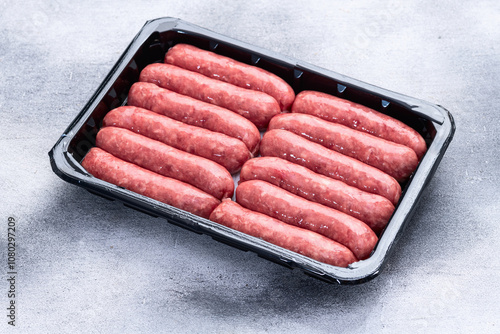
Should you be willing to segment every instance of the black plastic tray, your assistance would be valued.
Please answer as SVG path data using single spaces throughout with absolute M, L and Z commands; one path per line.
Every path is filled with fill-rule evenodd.
M 77 185 L 106 198 L 121 201 L 126 205 L 156 217 L 165 217 L 170 222 L 198 233 L 210 235 L 215 239 L 241 249 L 254 251 L 260 256 L 290 268 L 298 268 L 307 274 L 326 281 L 347 284 L 361 283 L 373 278 L 380 272 L 396 242 L 403 232 L 424 190 L 435 171 L 453 136 L 455 127 L 451 114 L 440 106 L 392 92 L 298 60 L 275 53 L 207 30 L 178 19 L 166 17 L 148 21 L 122 55 L 88 102 L 68 127 L 49 153 L 53 171 L 64 180 Z M 359 103 L 389 115 L 404 122 L 418 131 L 427 142 L 428 150 L 411 179 L 402 185 L 403 193 L 394 213 L 372 254 L 367 260 L 354 263 L 347 268 L 343 268 L 327 265 L 210 221 L 95 178 L 84 170 L 80 162 L 91 147 L 95 146 L 95 139 L 105 114 L 112 109 L 125 104 L 130 86 L 138 80 L 140 71 L 149 63 L 162 62 L 167 49 L 178 43 L 187 43 L 263 68 L 280 76 L 292 86 L 296 93 L 305 90 L 317 90 Z

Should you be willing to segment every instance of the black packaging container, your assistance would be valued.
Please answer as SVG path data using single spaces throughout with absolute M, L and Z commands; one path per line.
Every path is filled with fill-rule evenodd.
M 53 170 L 60 178 L 108 199 L 118 200 L 131 207 L 156 217 L 166 218 L 170 222 L 198 233 L 204 233 L 219 241 L 241 249 L 253 251 L 262 257 L 290 268 L 297 268 L 314 277 L 327 281 L 342 284 L 361 283 L 376 277 L 386 262 L 393 247 L 408 223 L 425 187 L 429 182 L 453 137 L 455 126 L 451 114 L 440 106 L 382 89 L 336 73 L 238 41 L 174 18 L 160 18 L 147 22 L 122 55 L 88 102 L 62 135 L 49 153 Z M 391 116 L 407 124 L 419 132 L 427 142 L 428 150 L 411 178 L 402 185 L 403 193 L 394 213 L 372 254 L 368 259 L 351 264 L 347 269 L 324 264 L 309 258 L 178 209 L 100 180 L 87 173 L 80 164 L 84 156 L 95 144 L 96 135 L 107 112 L 126 103 L 128 92 L 132 84 L 137 81 L 141 70 L 150 63 L 162 62 L 167 49 L 178 43 L 186 43 L 230 57 L 239 61 L 260 67 L 281 77 L 292 86 L 296 93 L 305 90 L 316 90 L 356 102 Z

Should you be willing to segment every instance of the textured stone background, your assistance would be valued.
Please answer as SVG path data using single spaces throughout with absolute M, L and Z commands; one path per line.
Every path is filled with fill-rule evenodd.
M 499 172 L 500 38 L 500 3 L 496 1 L 292 1 L 105 1 L 90 1 L 71 5 L 61 1 L 0 1 L 0 274 L 0 333 L 247 333 L 280 332 L 299 333 L 500 332 L 498 313 L 500 262 L 498 251 L 500 235 Z M 47 153 L 82 107 L 146 20 L 164 16 L 178 17 L 211 30 L 399 92 L 443 105 L 453 113 L 457 126 L 455 137 L 405 232 L 382 273 L 376 279 L 358 286 L 332 286 L 259 258 L 255 254 L 240 251 L 127 208 L 115 202 L 106 201 L 58 178 L 51 170 Z M 13 214 L 18 220 L 17 328 L 7 326 L 6 238 L 7 218 Z

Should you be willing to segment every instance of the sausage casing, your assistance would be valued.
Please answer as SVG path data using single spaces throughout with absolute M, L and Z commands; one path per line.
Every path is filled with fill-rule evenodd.
M 228 171 L 217 163 L 174 148 L 160 142 L 125 129 L 113 127 L 104 127 L 98 133 L 96 139 L 96 145 L 106 151 L 123 160 L 130 162 L 159 174 L 179 180 L 190 184 L 204 191 L 218 199 L 232 197 L 234 190 L 234 182 Z
M 173 119 L 142 108 L 129 106 L 123 106 L 112 110 L 106 115 L 103 121 L 103 126 L 113 126 L 127 129 L 164 143 L 175 148 L 203 157 L 218 163 L 227 169 L 230 173 L 234 173 L 240 170 L 243 164 L 252 157 L 245 144 L 241 141 L 235 138 L 216 132 L 183 123 Z
M 412 128 L 402 122 L 384 114 L 362 105 L 324 93 L 313 91 L 303 91 L 297 95 L 292 108 L 292 112 L 297 113 L 307 113 L 324 119 L 328 121 L 342 124 L 351 128 L 371 134 L 412 148 L 420 160 L 426 152 L 426 143 L 422 136 Z
M 380 195 L 388 199 L 395 205 L 398 201 L 401 194 L 401 187 L 397 181 L 392 177 L 378 169 L 352 158 L 326 148 L 319 144 L 310 141 L 300 136 L 285 130 L 276 129 L 265 132 L 261 142 L 261 155 L 279 157 L 306 167 L 315 172 L 336 179 L 361 190 Z
M 212 196 L 186 183 L 170 178 L 163 176 L 122 160 L 99 148 L 93 147 L 87 154 L 81 163 L 86 170 L 95 177 L 118 186 L 189 212 L 207 219 L 213 210 L 219 205 L 220 201 Z
M 161 88 L 154 84 L 143 82 L 137 82 L 132 85 L 128 95 L 128 105 L 140 107 L 147 109 L 185 123 L 221 133 L 239 139 L 244 142 L 251 153 L 255 154 L 258 150 L 260 139 L 260 133 L 256 126 L 251 122 L 245 118 L 227 109 L 194 99 L 190 97 Z
M 230 83 L 240 87 L 264 92 L 278 100 L 281 110 L 288 110 L 291 106 L 295 97 L 293 89 L 281 78 L 261 68 L 243 63 L 227 57 L 186 44 L 177 44 L 168 50 L 165 56 L 165 63 L 170 64 L 196 72 L 200 73 L 208 77 Z
M 280 220 L 291 225 L 307 229 L 321 234 L 348 247 L 358 259 L 362 260 L 368 258 L 378 241 L 377 236 L 366 224 L 355 218 L 341 212 L 317 203 L 308 201 L 285 190 L 264 181 L 258 180 L 253 180 L 240 183 L 236 189 L 236 199 L 239 204 L 248 209 L 259 212 Z
M 306 114 L 291 113 L 274 116 L 269 125 L 269 129 L 282 129 L 287 130 L 338 152 L 356 159 L 381 170 L 390 175 L 401 182 L 407 179 L 414 171 L 418 164 L 418 159 L 414 151 L 409 147 L 399 144 L 359 131 L 350 128 L 340 124 L 329 122 L 314 116 Z
M 225 82 L 209 78 L 199 73 L 194 72 L 172 65 L 155 63 L 147 66 L 141 71 L 140 77 L 140 81 L 153 83 L 159 86 L 190 97 L 229 109 L 251 121 L 260 129 L 266 128 L 271 118 L 275 115 L 281 112 L 278 102 L 272 97 L 265 93 L 242 88 Z
M 240 173 L 240 182 L 257 179 L 265 181 L 280 187 L 294 194 L 314 202 L 322 204 L 345 213 L 366 223 L 376 234 L 380 234 L 383 229 L 387 224 L 395 208 L 391 202 L 384 197 L 359 190 L 340 181 L 315 173 L 300 165 L 276 157 L 260 157 L 249 160 L 245 163 Z
M 357 260 L 353 253 L 346 247 L 318 233 L 287 224 L 281 221 L 260 213 L 246 209 L 236 203 L 229 200 L 225 200 L 209 215 L 211 220 L 228 227 L 264 240 L 276 245 L 311 258 L 321 262 L 341 267 L 346 267 Z

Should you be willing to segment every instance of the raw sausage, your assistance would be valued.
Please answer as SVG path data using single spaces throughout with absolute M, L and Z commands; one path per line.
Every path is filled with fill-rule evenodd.
M 239 204 L 248 209 L 268 215 L 291 225 L 301 227 L 321 234 L 348 247 L 359 260 L 367 259 L 374 248 L 378 240 L 377 236 L 366 224 L 355 218 L 343 213 L 320 204 L 309 201 L 284 190 L 267 182 L 259 180 L 252 180 L 241 183 L 236 189 L 236 199 Z
M 324 236 L 312 231 L 289 225 L 278 220 L 257 212 L 246 209 L 236 203 L 229 200 L 225 200 L 209 215 L 211 220 L 228 227 L 264 240 L 271 243 L 321 262 L 341 267 L 347 267 L 350 263 L 357 262 L 356 258 L 348 248 Z
M 368 133 L 412 148 L 420 160 L 426 152 L 426 143 L 420 134 L 412 128 L 398 120 L 369 108 L 359 104 L 324 93 L 313 91 L 303 91 L 297 95 L 292 108 L 292 112 L 297 113 L 305 113 L 317 116 L 331 122 L 339 123 L 354 129 Z
M 81 163 L 86 170 L 95 177 L 118 186 L 178 208 L 189 212 L 207 219 L 213 210 L 219 205 L 220 201 L 208 194 L 186 183 L 170 178 L 163 176 L 117 158 L 101 149 L 94 147 L 87 154 Z
M 174 148 L 162 143 L 125 129 L 113 127 L 104 127 L 98 133 L 96 139 L 96 145 L 101 148 L 119 158 L 165 176 L 174 178 L 192 185 L 204 191 L 218 199 L 232 197 L 234 190 L 234 183 L 232 177 L 226 169 L 214 162 Z
M 137 82 L 132 85 L 128 95 L 128 105 L 133 106 L 141 107 L 169 117 L 184 123 L 204 128 L 212 131 L 221 133 L 239 139 L 244 142 L 247 147 L 252 154 L 257 154 L 260 139 L 260 135 L 259 131 L 255 125 L 245 118 L 225 108 L 220 107 L 207 103 L 161 88 L 156 85 L 151 83 Z
M 261 68 L 243 63 L 227 57 L 186 44 L 177 44 L 168 50 L 165 57 L 165 63 L 171 64 L 177 66 L 196 72 L 200 73 L 211 78 L 227 82 L 240 87 L 264 92 L 278 100 L 281 110 L 288 110 L 292 104 L 295 97 L 295 94 L 291 86 L 278 76 Z
M 153 83 L 159 86 L 190 97 L 229 109 L 248 119 L 260 129 L 266 128 L 271 118 L 275 115 L 281 112 L 278 102 L 271 96 L 262 92 L 245 89 L 225 82 L 209 78 L 201 74 L 168 64 L 164 64 L 154 63 L 147 66 L 141 71 L 140 77 L 140 81 Z
M 243 142 L 235 138 L 216 132 L 183 123 L 170 118 L 139 107 L 123 106 L 110 111 L 104 118 L 103 125 L 124 128 L 162 142 L 168 145 L 187 152 L 209 159 L 218 163 L 227 169 L 230 173 L 234 173 L 240 170 L 243 164 L 252 156 Z
M 266 132 L 263 137 L 261 143 L 261 155 L 278 157 L 298 164 L 308 168 L 313 171 L 344 182 L 349 185 L 368 192 L 383 196 L 388 199 L 395 205 L 398 201 L 401 194 L 401 187 L 397 181 L 392 177 L 378 169 L 352 158 L 326 148 L 319 144 L 310 141 L 286 130 L 275 129 Z
M 240 173 L 240 182 L 256 179 L 266 181 L 288 191 L 311 201 L 319 203 L 343 212 L 366 223 L 378 236 L 387 224 L 395 208 L 391 202 L 384 197 L 359 190 L 340 181 L 315 173 L 308 169 L 297 164 L 276 157 L 261 157 L 246 161 Z
M 269 129 L 284 129 L 343 154 L 349 156 L 381 170 L 385 172 L 401 182 L 405 180 L 411 175 L 418 165 L 418 159 L 414 151 L 409 147 L 399 144 L 359 131 L 352 129 L 340 124 L 329 122 L 312 115 L 295 113 L 289 113 L 274 116 L 269 125 Z

